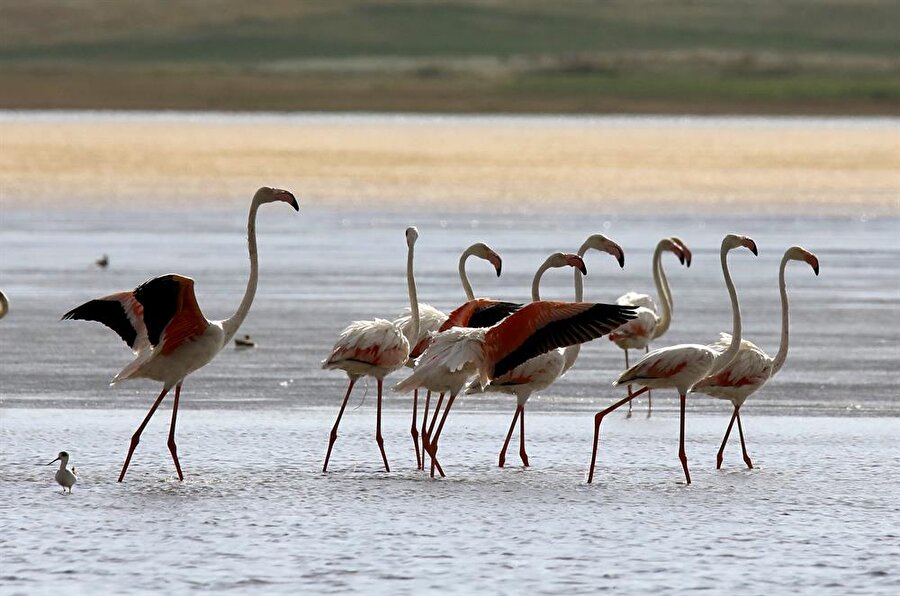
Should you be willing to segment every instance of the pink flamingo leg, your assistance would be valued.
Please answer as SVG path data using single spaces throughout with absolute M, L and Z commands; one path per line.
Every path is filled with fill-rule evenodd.
M 739 408 L 735 407 L 732 416 L 728 425 L 726 431 L 716 458 L 716 468 L 720 469 L 723 462 L 724 454 L 724 450 L 732 429 L 734 423 L 738 413 L 738 409 Z
M 520 423 L 520 447 L 519 454 L 524 466 L 529 468 L 529 463 L 527 454 L 525 450 L 525 414 L 524 405 L 520 406 L 521 410 Z
M 625 370 L 630 368 L 628 352 L 628 349 L 625 349 Z M 626 418 L 631 418 L 633 405 L 629 399 L 628 404 L 628 410 Z M 628 396 L 633 396 L 632 384 L 627 385 Z
M 170 431 L 167 444 L 173 459 L 178 475 L 180 481 L 183 481 L 183 476 L 177 454 L 177 449 L 174 437 L 176 424 L 176 420 L 180 396 L 180 392 L 182 384 L 180 383 L 176 385 L 171 422 L 170 427 Z
M 517 406 L 507 434 L 501 451 L 499 457 L 499 462 L 498 464 L 501 468 L 505 466 L 505 461 L 509 443 L 515 428 L 516 423 L 521 413 L 521 406 Z
M 431 391 L 427 391 L 423 411 L 423 415 L 421 432 L 422 448 L 422 460 L 418 469 L 424 470 L 424 459 L 427 446 L 426 447 L 427 439 L 427 424 L 429 409 L 431 395 Z
M 620 400 L 611 406 L 595 414 L 594 423 L 594 438 L 591 463 L 587 482 L 591 483 L 593 479 L 597 455 L 599 439 L 600 425 L 603 419 L 606 415 L 622 406 L 648 390 L 649 389 L 645 387 L 632 394 Z
M 378 444 L 384 464 L 386 472 L 390 472 L 390 470 L 383 443 L 383 439 L 381 431 L 382 402 L 383 396 L 383 379 L 379 378 L 377 381 L 377 403 L 376 426 L 376 443 Z
M 329 442 L 323 467 L 323 473 L 327 472 L 327 468 L 334 444 L 335 444 L 337 437 L 337 432 L 341 419 L 355 383 L 357 379 L 351 377 L 347 391 L 343 400 L 337 417 L 330 434 Z
M 438 448 L 438 441 L 450 410 L 455 400 L 456 395 L 452 393 L 449 399 L 440 422 L 431 442 L 431 448 L 432 464 L 430 473 L 431 477 L 434 477 L 435 468 L 437 464 L 436 455 Z M 444 477 L 443 471 L 440 471 L 441 476 Z
M 417 411 L 418 389 L 414 390 L 413 404 L 411 430 L 410 430 L 415 449 L 417 462 L 416 469 L 422 469 L 422 462 L 419 444 L 419 437 L 416 424 L 417 422 Z
M 151 407 L 143 421 L 131 438 L 131 442 L 129 450 L 118 480 L 118 482 L 122 482 L 127 470 L 134 451 L 139 443 L 140 437 L 150 419 L 168 392 L 170 388 L 164 388 L 161 393 Z
M 739 433 L 742 449 L 744 462 L 745 462 L 749 469 L 753 469 L 752 462 L 746 449 L 739 412 L 739 408 L 735 408 L 735 412 L 737 420 Z
M 445 475 L 440 464 L 436 458 L 436 448 L 433 448 L 433 443 L 430 438 L 433 434 L 440 409 L 445 394 L 441 393 L 435 406 L 435 410 L 427 432 L 423 435 L 426 446 L 426 449 L 432 461 L 431 470 L 431 475 L 434 476 L 434 470 L 436 467 L 441 477 L 444 477 Z
M 648 389 L 647 395 L 648 403 L 648 407 L 647 418 L 651 418 L 652 408 L 652 391 Z M 645 354 L 649 353 L 649 345 L 645 347 Z
M 681 461 L 685 475 L 686 480 L 686 484 L 690 485 L 691 481 L 684 444 L 685 426 L 685 418 L 686 396 L 685 394 L 680 394 L 680 429 L 679 452 L 679 458 Z

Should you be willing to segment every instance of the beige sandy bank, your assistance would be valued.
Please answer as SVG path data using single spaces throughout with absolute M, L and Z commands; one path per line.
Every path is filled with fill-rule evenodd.
M 332 206 L 393 208 L 413 202 L 431 205 L 464 203 L 470 208 L 557 208 L 567 206 L 608 210 L 726 208 L 739 211 L 831 212 L 866 215 L 900 213 L 900 120 L 732 119 L 599 118 L 593 119 L 430 117 L 251 117 L 245 116 L 0 114 L 0 208 L 140 206 L 185 204 L 233 208 L 244 203 L 258 185 L 279 185 L 294 190 L 303 201 Z

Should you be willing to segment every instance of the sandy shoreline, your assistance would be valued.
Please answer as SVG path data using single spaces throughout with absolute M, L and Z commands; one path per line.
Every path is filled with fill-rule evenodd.
M 575 208 L 654 209 L 665 203 L 697 208 L 714 206 L 749 212 L 806 212 L 812 208 L 834 213 L 863 214 L 900 214 L 900 125 L 896 119 L 848 120 L 806 119 L 706 119 L 578 118 L 366 117 L 261 117 L 222 116 L 69 114 L 62 115 L 0 113 L 0 205 L 3 209 L 108 207 L 170 206 L 186 200 L 206 206 L 235 207 L 260 184 L 284 185 L 311 201 L 332 207 L 373 205 L 388 209 L 414 203 L 432 206 L 463 204 L 472 209 L 520 206 L 554 208 L 562 202 Z

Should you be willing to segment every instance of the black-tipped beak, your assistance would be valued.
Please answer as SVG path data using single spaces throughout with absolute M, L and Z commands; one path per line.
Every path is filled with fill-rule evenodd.
M 811 264 L 815 274 L 817 277 L 819 274 L 819 262 L 817 258 L 813 257 L 812 260 Z
M 692 260 L 692 255 L 689 251 L 685 250 L 685 267 L 690 268 Z
M 617 260 L 620 266 L 620 268 L 624 268 L 625 264 L 625 257 L 624 252 L 620 249 L 619 248 L 617 256 Z
M 502 263 L 500 262 L 498 262 L 495 267 L 497 277 L 500 277 L 501 275 L 502 267 Z
M 60 459 L 58 456 L 57 458 L 46 464 L 44 465 L 48 465 L 48 466 L 58 461 L 60 461 Z
M 685 257 L 684 252 L 680 250 L 676 252 L 676 256 L 677 256 L 681 265 L 685 265 Z
M 751 240 L 749 243 L 751 245 L 747 248 L 749 248 L 755 256 L 758 256 L 758 250 L 755 242 Z
M 578 267 L 578 268 L 581 272 L 583 275 L 587 275 L 587 269 L 585 264 L 583 263 L 581 263 Z
M 292 194 L 289 203 L 295 210 L 295 211 L 299 212 L 299 204 L 295 197 Z

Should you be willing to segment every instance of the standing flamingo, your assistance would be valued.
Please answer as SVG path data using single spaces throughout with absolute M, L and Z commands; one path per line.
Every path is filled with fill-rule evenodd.
M 634 292 L 629 292 L 619 297 L 615 303 L 637 307 L 637 318 L 611 333 L 608 338 L 624 351 L 626 368 L 630 367 L 628 349 L 643 349 L 648 353 L 650 341 L 661 336 L 668 330 L 672 315 L 672 302 L 670 289 L 661 262 L 661 256 L 664 251 L 673 252 L 682 264 L 686 263 L 686 255 L 681 243 L 672 238 L 667 238 L 659 241 L 654 252 L 652 263 L 654 281 L 661 305 L 661 311 L 658 315 L 656 304 L 650 296 Z M 653 408 L 648 394 L 648 417 Z M 633 406 L 629 401 L 629 417 Z M 629 384 L 627 393 L 631 395 L 632 389 Z
M 748 397 L 756 392 L 772 378 L 782 367 L 787 357 L 789 338 L 788 304 L 785 280 L 785 271 L 787 263 L 792 260 L 807 262 L 818 276 L 819 270 L 819 263 L 816 256 L 800 246 L 792 246 L 784 253 L 779 270 L 779 284 L 782 306 L 782 330 L 779 350 L 774 358 L 770 357 L 761 349 L 750 341 L 742 340 L 738 354 L 730 364 L 715 375 L 707 377 L 694 385 L 691 391 L 703 393 L 715 398 L 727 400 L 733 404 L 733 413 L 717 455 L 716 468 L 720 469 L 722 464 L 724 449 L 735 421 L 737 420 L 744 462 L 748 468 L 753 469 L 752 462 L 746 450 L 739 411 Z M 730 335 L 722 333 L 718 342 L 710 347 L 718 351 L 725 351 L 732 340 Z
M 194 280 L 173 273 L 148 280 L 132 291 L 121 292 L 90 301 L 66 313 L 62 318 L 97 321 L 113 329 L 136 353 L 136 359 L 116 375 L 111 384 L 134 378 L 148 378 L 163 383 L 162 391 L 132 437 L 130 447 L 118 480 L 123 481 L 134 451 L 147 424 L 170 389 L 174 386 L 175 392 L 168 444 L 179 479 L 183 480 L 174 437 L 182 381 L 191 373 L 207 364 L 230 342 L 248 313 L 254 298 L 258 281 L 258 264 L 256 234 L 256 216 L 259 205 L 282 200 L 298 211 L 299 206 L 294 196 L 286 190 L 263 187 L 256 192 L 251 203 L 248 219 L 248 247 L 250 262 L 250 275 L 242 301 L 232 317 L 219 321 L 208 321 L 200 311 L 194 292 Z
M 449 316 L 429 304 L 419 303 L 419 330 L 418 335 L 413 341 L 414 346 L 410 351 L 407 366 L 412 367 L 416 358 L 422 353 L 429 343 L 432 333 L 437 332 Z M 466 263 L 470 256 L 475 256 L 491 263 L 495 269 L 498 278 L 501 274 L 502 261 L 499 255 L 492 249 L 484 243 L 478 242 L 465 249 L 459 258 L 458 271 L 463 290 L 468 300 L 474 300 L 474 293 L 466 271 Z M 417 463 L 417 469 L 423 469 L 423 461 L 419 448 L 419 438 L 416 424 L 417 414 L 418 390 L 414 390 L 413 398 L 412 421 L 410 432 L 414 443 Z M 404 335 L 408 336 L 412 323 L 411 310 L 407 307 L 403 315 L 393 321 L 401 330 Z M 430 397 L 426 396 L 426 403 Z
M 727 253 L 741 246 L 748 248 L 755 255 L 759 254 L 755 243 L 750 237 L 729 234 L 721 241 L 720 260 L 726 286 L 731 300 L 733 319 L 732 341 L 727 350 L 720 352 L 705 345 L 695 344 L 681 344 L 652 351 L 633 366 L 622 373 L 614 385 L 633 382 L 644 387 L 596 414 L 594 424 L 594 441 L 588 483 L 592 482 L 595 467 L 599 438 L 600 425 L 604 417 L 608 414 L 651 388 L 677 388 L 680 396 L 680 429 L 679 454 L 687 484 L 691 483 L 684 444 L 686 394 L 695 383 L 708 376 L 716 374 L 728 366 L 738 352 L 741 340 L 741 316 L 736 291 L 727 264 Z
M 412 374 L 393 388 L 398 391 L 408 391 L 418 387 L 426 387 L 432 391 L 449 392 L 450 396 L 436 431 L 429 434 L 428 452 L 433 462 L 436 457 L 438 441 L 450 410 L 459 392 L 470 378 L 477 374 L 482 386 L 512 370 L 530 359 L 555 349 L 596 339 L 634 317 L 633 308 L 616 305 L 546 301 L 539 301 L 528 304 L 490 328 L 454 328 L 436 335 L 432 343 L 419 360 Z M 432 464 L 431 476 L 435 468 Z
M 419 312 L 413 268 L 414 248 L 418 233 L 415 227 L 409 227 L 405 231 L 408 249 L 406 271 L 412 323 L 405 332 L 394 322 L 382 319 L 353 322 L 343 330 L 330 355 L 322 364 L 323 369 L 343 369 L 349 377 L 349 384 L 331 433 L 322 472 L 326 472 L 331 453 L 336 440 L 338 427 L 354 385 L 359 378 L 365 376 L 375 377 L 377 384 L 376 441 L 380 450 L 386 472 L 390 471 L 381 433 L 381 418 L 384 377 L 404 366 L 409 358 L 410 350 L 419 334 Z
M 519 454 L 524 466 L 529 466 L 528 458 L 525 446 L 525 404 L 534 392 L 544 390 L 555 382 L 567 369 L 573 365 L 580 349 L 580 344 L 561 349 L 553 350 L 527 361 L 501 376 L 495 378 L 482 390 L 492 392 L 501 392 L 517 396 L 517 406 L 499 456 L 498 463 L 499 467 L 504 467 L 508 446 L 518 419 L 519 423 L 520 442 Z M 602 235 L 593 235 L 586 240 L 579 251 L 579 255 L 565 255 L 567 264 L 575 269 L 576 279 L 580 280 L 586 272 L 582 258 L 588 249 L 592 248 L 612 254 L 624 267 L 624 254 L 620 246 Z M 545 262 L 536 272 L 532 286 L 532 301 L 540 301 L 539 284 L 542 276 L 554 258 L 558 259 L 558 253 Z M 580 291 L 576 282 L 576 302 L 581 302 L 583 298 L 583 282 Z M 479 386 L 476 382 L 469 392 L 475 392 Z

